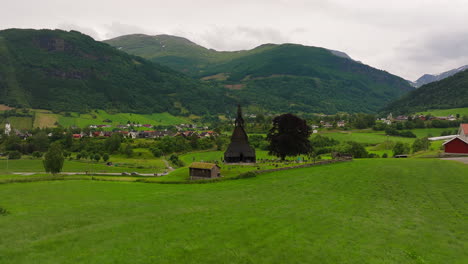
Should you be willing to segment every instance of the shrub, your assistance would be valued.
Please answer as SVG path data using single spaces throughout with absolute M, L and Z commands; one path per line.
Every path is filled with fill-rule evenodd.
M 397 142 L 394 147 L 393 150 L 393 152 L 394 156 L 398 155 L 407 154 L 411 151 L 410 150 L 409 144 L 400 142 Z
M 9 152 L 8 155 L 8 159 L 14 160 L 15 159 L 20 159 L 21 157 L 21 153 L 18 151 L 11 151 L 13 152 Z
M 41 158 L 43 155 L 44 154 L 38 151 L 34 151 L 32 154 L 33 157 L 36 158 Z
M 388 154 L 386 153 L 385 152 L 382 156 L 382 158 L 388 158 Z
M 181 167 L 185 165 L 184 164 L 179 158 L 176 154 L 172 154 L 169 159 L 171 163 L 175 166 Z

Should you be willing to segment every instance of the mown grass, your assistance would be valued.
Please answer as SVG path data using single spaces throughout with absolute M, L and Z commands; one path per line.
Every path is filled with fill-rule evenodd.
M 165 165 L 161 159 L 154 159 L 150 162 L 146 163 L 142 160 L 134 159 L 110 159 L 114 162 L 114 166 L 108 166 L 102 161 L 98 163 L 89 161 L 73 161 L 65 160 L 62 172 L 80 172 L 101 173 L 110 172 L 108 173 L 127 172 L 152 173 L 158 173 L 164 171 Z M 17 172 L 34 172 L 45 173 L 42 160 L 40 159 L 31 159 L 9 160 L 2 159 L 0 162 L 0 174 L 7 174 Z
M 62 181 L 8 184 L 0 185 L 1 206 L 10 213 L 0 218 L 0 263 L 249 263 L 466 263 L 468 259 L 466 248 L 468 241 L 467 211 L 468 166 L 460 163 L 428 159 L 373 159 L 265 174 L 251 179 L 199 185 L 171 185 L 86 181 Z

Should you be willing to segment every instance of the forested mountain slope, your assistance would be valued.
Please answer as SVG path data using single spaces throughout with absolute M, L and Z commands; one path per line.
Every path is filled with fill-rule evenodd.
M 381 111 L 383 112 L 402 113 L 411 113 L 419 111 L 424 111 L 430 109 L 438 109 L 459 108 L 468 107 L 468 71 L 463 71 L 440 81 L 430 83 L 422 86 L 416 90 L 411 92 L 399 99 L 391 103 Z
M 150 62 L 140 57 L 130 55 L 75 31 L 11 29 L 0 31 L 0 102 L 11 106 L 49 109 L 61 111 L 85 111 L 89 109 L 104 109 L 122 112 L 162 112 L 169 111 L 176 114 L 183 112 L 201 114 L 223 112 L 226 104 L 225 99 L 234 104 L 226 97 L 222 89 L 215 89 L 167 67 Z M 219 104 L 212 104 L 214 97 Z

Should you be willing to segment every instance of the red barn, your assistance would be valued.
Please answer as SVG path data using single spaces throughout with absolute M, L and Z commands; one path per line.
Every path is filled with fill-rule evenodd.
M 457 136 L 443 143 L 445 153 L 464 154 L 468 154 L 468 124 L 461 124 L 460 127 L 459 132 Z

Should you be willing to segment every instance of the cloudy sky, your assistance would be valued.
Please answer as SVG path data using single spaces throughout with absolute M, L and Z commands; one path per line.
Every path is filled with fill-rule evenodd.
M 377 68 L 382 69 L 413 81 L 425 73 L 437 73 L 468 64 L 468 0 L 330 0 L 178 0 L 82 0 L 78 1 L 62 0 L 1 0 L 0 29 L 11 28 L 47 28 L 74 29 L 101 40 L 132 33 L 159 34 L 170 34 L 185 37 L 203 46 L 219 50 L 230 50 L 249 49 L 265 43 L 298 43 L 343 51 L 353 58 Z

